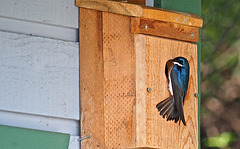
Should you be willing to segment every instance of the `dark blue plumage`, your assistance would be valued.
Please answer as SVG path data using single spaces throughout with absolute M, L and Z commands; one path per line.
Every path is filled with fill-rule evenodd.
M 156 106 L 158 110 L 163 117 L 163 118 L 167 117 L 167 121 L 169 120 L 173 120 L 178 123 L 179 119 L 183 122 L 184 125 L 186 125 L 185 119 L 184 117 L 183 106 L 185 98 L 187 93 L 189 80 L 189 64 L 187 60 L 183 57 L 177 57 L 175 58 L 167 61 L 165 68 L 165 74 L 167 78 L 168 82 L 168 88 L 171 94 L 171 96 L 157 104 Z

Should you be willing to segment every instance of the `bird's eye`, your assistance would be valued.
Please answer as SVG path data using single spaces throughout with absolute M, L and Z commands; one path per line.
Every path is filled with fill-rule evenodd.
M 179 62 L 182 66 L 183 65 L 183 61 L 181 60 L 179 60 Z

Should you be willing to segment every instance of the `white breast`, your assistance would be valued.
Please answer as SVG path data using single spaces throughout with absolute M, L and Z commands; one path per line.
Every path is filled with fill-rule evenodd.
M 168 76 L 169 82 L 168 86 L 168 90 L 169 90 L 171 95 L 173 95 L 173 92 L 171 79 L 170 75 L 171 71 Z

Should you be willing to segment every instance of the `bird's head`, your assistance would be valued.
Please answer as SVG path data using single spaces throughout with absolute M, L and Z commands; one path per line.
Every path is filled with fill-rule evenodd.
M 184 68 L 189 67 L 189 64 L 186 58 L 182 57 L 177 57 L 173 59 L 172 62 L 176 65 L 177 65 L 181 67 L 186 67 Z

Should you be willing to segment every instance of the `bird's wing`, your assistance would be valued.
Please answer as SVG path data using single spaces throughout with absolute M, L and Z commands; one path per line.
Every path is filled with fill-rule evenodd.
M 174 106 L 177 110 L 177 112 L 184 125 L 186 125 L 184 115 L 183 106 L 183 102 L 185 95 L 183 94 L 185 94 L 184 90 L 181 86 L 179 81 L 177 72 L 175 70 L 174 72 L 174 67 L 178 67 L 175 65 L 174 65 L 170 75 L 171 79 L 171 81 L 173 92 L 174 102 Z

